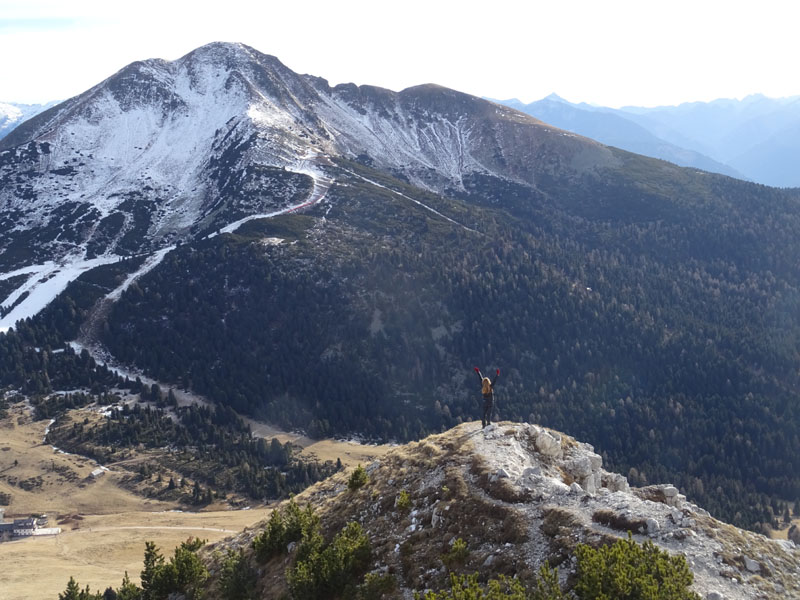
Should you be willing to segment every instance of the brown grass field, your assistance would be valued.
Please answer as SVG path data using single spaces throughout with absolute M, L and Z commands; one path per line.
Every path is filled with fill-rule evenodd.
M 224 511 L 193 513 L 167 512 L 130 512 L 100 515 L 82 515 L 82 519 L 60 524 L 65 529 L 60 535 L 24 539 L 0 544 L 0 562 L 3 566 L 0 576 L 0 594 L 4 600 L 56 599 L 65 588 L 70 576 L 74 577 L 82 587 L 89 584 L 93 591 L 103 591 L 107 586 L 118 587 L 126 570 L 133 582 L 138 583 L 146 541 L 154 541 L 165 556 L 170 556 L 174 548 L 189 537 L 198 537 L 213 542 L 229 536 L 267 517 L 270 509 L 262 508 L 252 510 Z
M 217 504 L 202 512 L 180 512 L 178 504 L 151 500 L 137 495 L 119 485 L 124 473 L 112 470 L 96 480 L 88 476 L 98 465 L 84 457 L 60 453 L 42 442 L 48 421 L 32 421 L 29 409 L 20 403 L 11 409 L 8 417 L 0 421 L 0 492 L 11 494 L 12 500 L 6 508 L 6 519 L 43 513 L 49 516 L 48 526 L 62 528 L 62 534 L 0 543 L 0 600 L 55 600 L 72 575 L 83 588 L 88 584 L 93 591 L 103 591 L 107 586 L 118 587 L 125 572 L 138 584 L 146 541 L 154 541 L 165 556 L 171 555 L 174 548 L 189 537 L 200 537 L 214 543 L 268 517 L 270 509 L 262 505 L 248 510 L 225 510 L 225 505 Z M 326 460 L 341 459 L 346 466 L 365 464 L 386 453 L 390 446 L 371 446 L 329 440 L 315 441 L 262 426 L 256 434 L 304 445 L 303 456 Z
M 783 527 L 779 529 L 770 529 L 770 537 L 773 539 L 781 539 L 785 540 L 788 539 L 788 531 L 792 524 L 800 527 L 800 519 L 794 518 L 790 524 Z

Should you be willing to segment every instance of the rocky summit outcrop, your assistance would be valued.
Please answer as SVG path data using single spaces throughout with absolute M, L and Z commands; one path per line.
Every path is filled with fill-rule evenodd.
M 358 521 L 371 540 L 373 572 L 394 575 L 398 586 L 398 597 L 411 598 L 413 590 L 444 588 L 447 578 L 446 557 L 458 538 L 467 544 L 458 571 L 531 578 L 545 562 L 558 568 L 560 581 L 566 588 L 575 582 L 576 568 L 575 548 L 582 543 L 599 547 L 631 533 L 637 542 L 649 540 L 671 554 L 683 554 L 694 576 L 693 588 L 703 599 L 800 598 L 800 548 L 790 541 L 778 541 L 720 522 L 690 502 L 671 484 L 632 489 L 623 476 L 602 469 L 602 459 L 590 445 L 537 425 L 501 422 L 482 429 L 475 423 L 466 423 L 446 432 L 393 450 L 381 460 L 368 465 L 369 484 L 352 492 L 346 484 L 348 473 L 339 474 L 308 489 L 297 498 L 301 504 L 310 503 L 321 516 L 324 534 L 329 538 L 349 521 Z M 278 597 L 285 588 L 285 570 L 292 560 L 291 554 L 260 568 L 260 584 L 265 598 Z M 248 549 L 260 527 L 223 542 L 223 546 Z

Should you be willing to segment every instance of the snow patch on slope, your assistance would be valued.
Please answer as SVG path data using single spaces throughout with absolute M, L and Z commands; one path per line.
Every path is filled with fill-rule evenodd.
M 335 92 L 328 94 L 319 94 L 323 103 L 316 108 L 342 150 L 354 154 L 365 152 L 373 158 L 378 158 L 388 166 L 409 171 L 434 171 L 445 176 L 455 184 L 460 185 L 462 176 L 471 170 L 484 170 L 479 161 L 472 156 L 469 150 L 472 144 L 471 132 L 461 117 L 454 122 L 440 115 L 428 115 L 424 121 L 408 112 L 395 96 L 394 105 L 377 114 L 369 105 L 358 110 Z M 417 179 L 416 184 L 428 187 L 425 181 Z
M 166 255 L 176 247 L 171 246 L 162 249 L 154 253 L 146 259 L 136 272 L 130 274 L 122 284 L 106 296 L 107 300 L 115 301 L 119 299 L 124 291 L 128 289 L 132 283 L 136 281 L 144 275 L 160 264 Z
M 28 296 L 4 317 L 0 321 L 0 333 L 6 333 L 18 320 L 29 318 L 35 315 L 43 309 L 60 293 L 64 290 L 69 283 L 85 272 L 98 266 L 117 261 L 119 257 L 100 257 L 92 259 L 75 259 L 64 264 L 48 263 L 19 270 L 14 273 L 20 274 L 28 272 L 32 273 L 28 280 L 8 297 L 5 303 L 11 305 L 27 292 Z

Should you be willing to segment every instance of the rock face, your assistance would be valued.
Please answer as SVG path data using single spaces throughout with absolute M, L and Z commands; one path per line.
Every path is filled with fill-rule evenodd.
M 540 428 L 535 428 L 535 444 L 538 451 L 545 456 L 554 457 L 561 455 L 561 436 Z
M 297 501 L 311 503 L 340 526 L 348 520 L 358 521 L 370 537 L 374 554 L 373 573 L 395 573 L 402 596 L 411 598 L 413 590 L 444 588 L 448 576 L 441 557 L 459 537 L 467 543 L 468 555 L 462 570 L 525 577 L 532 576 L 545 561 L 558 568 L 563 586 L 575 572 L 574 549 L 579 542 L 597 546 L 631 534 L 639 543 L 647 539 L 670 553 L 684 555 L 694 576 L 693 589 L 704 599 L 740 600 L 762 598 L 800 598 L 800 549 L 788 541 L 781 542 L 722 523 L 685 499 L 673 485 L 658 485 L 632 490 L 623 476 L 603 470 L 601 458 L 590 445 L 533 424 L 497 423 L 482 429 L 476 423 L 469 423 L 390 452 L 370 471 L 370 483 L 355 494 L 345 491 L 342 473 L 303 492 Z M 409 513 L 397 510 L 396 499 L 402 490 L 412 500 Z M 280 577 L 286 566 L 282 563 L 271 577 Z

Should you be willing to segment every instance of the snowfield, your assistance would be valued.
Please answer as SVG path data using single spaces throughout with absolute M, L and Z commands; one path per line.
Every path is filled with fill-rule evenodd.
M 19 274 L 32 273 L 26 282 L 12 293 L 2 304 L 8 306 L 13 305 L 24 293 L 29 294 L 18 305 L 0 320 L 0 333 L 4 333 L 19 320 L 29 318 L 34 316 L 43 309 L 74 280 L 83 273 L 98 266 L 116 261 L 120 258 L 107 256 L 88 260 L 78 259 L 67 260 L 64 264 L 47 263 L 43 265 L 27 267 L 5 275 L 4 278 Z

